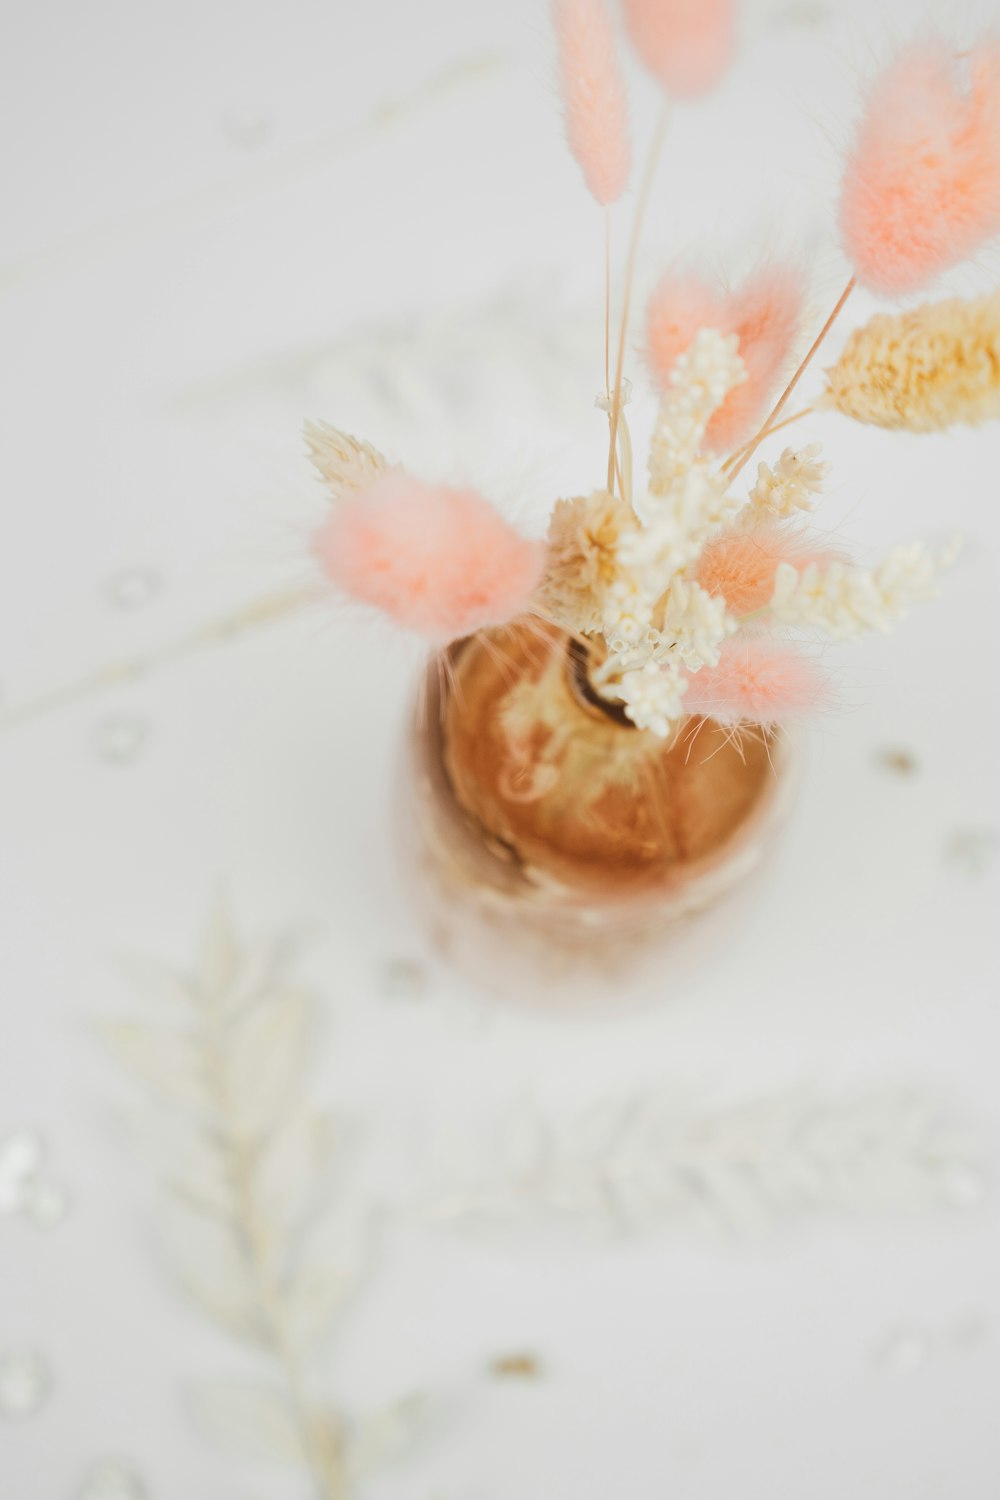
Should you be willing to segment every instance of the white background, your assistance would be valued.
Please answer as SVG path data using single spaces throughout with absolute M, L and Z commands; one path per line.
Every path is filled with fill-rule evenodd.
M 797 816 L 745 919 L 681 976 L 664 953 L 651 1006 L 576 1019 L 484 1003 L 431 961 L 395 877 L 390 785 L 419 652 L 334 606 L 306 612 L 0 734 L 0 1130 L 39 1129 L 74 1202 L 68 1221 L 45 1234 L 14 1215 L 0 1218 L 0 1349 L 38 1348 L 53 1370 L 52 1396 L 32 1420 L 0 1424 L 0 1493 L 11 1500 L 63 1500 L 100 1453 L 126 1453 L 159 1500 L 291 1500 L 308 1489 L 296 1476 L 232 1459 L 193 1431 L 180 1398 L 186 1380 L 239 1371 L 241 1355 L 178 1296 L 160 1254 L 151 1175 L 129 1148 L 118 1107 L 135 1103 L 93 1036 L 94 1021 L 141 1008 L 115 964 L 125 950 L 187 964 L 220 887 L 245 932 L 292 932 L 325 1014 L 309 1089 L 345 1119 L 341 1192 L 371 1233 L 358 1286 L 317 1377 L 350 1415 L 419 1389 L 440 1409 L 412 1453 L 365 1484 L 373 1500 L 679 1500 L 1000 1497 L 1000 1243 L 988 1176 L 998 1137 L 996 596 L 1000 443 L 996 429 L 914 440 L 826 420 L 812 424 L 835 466 L 822 524 L 856 539 L 862 557 L 912 535 L 968 539 L 940 603 L 842 658 L 842 710 L 814 726 Z M 0 246 L 0 709 L 174 639 L 263 594 L 309 581 L 308 537 L 324 505 L 302 453 L 301 419 L 325 417 L 432 475 L 466 474 L 536 529 L 554 497 L 584 485 L 599 444 L 600 222 L 561 143 L 545 9 L 534 0 L 286 3 L 7 3 L 0 68 L 3 234 Z M 961 1191 L 900 1208 L 891 1175 L 863 1210 L 830 1176 L 801 1214 L 759 1202 L 755 1229 L 695 1231 L 682 1213 L 612 1225 L 524 1221 L 471 1234 L 423 1211 L 449 1141 L 479 1142 L 479 1171 L 490 1176 L 525 1110 L 556 1135 L 600 1101 L 669 1098 L 689 1134 L 735 1105 L 770 1099 L 793 1159 L 800 1112 L 824 1101 L 848 1124 L 882 1098 L 906 1173 L 905 1096 L 963 1126 Z M 804 259 L 820 316 L 847 276 L 834 238 L 837 167 L 864 73 L 918 21 L 908 3 L 776 3 L 749 8 L 742 61 L 716 96 L 676 115 L 644 242 L 642 286 L 675 254 L 737 267 L 768 250 Z M 427 965 L 426 991 L 393 999 L 385 967 L 402 958 Z M 531 1382 L 490 1378 L 490 1361 L 518 1350 L 536 1354 L 543 1373 Z M 990 13 L 959 2 L 935 10 L 961 47 Z M 630 66 L 636 142 L 648 138 L 656 91 Z M 996 284 L 995 254 L 946 283 L 961 293 Z M 154 580 L 141 608 L 113 602 L 134 569 Z M 913 756 L 913 775 L 887 769 L 886 750 Z M 649 412 L 635 356 L 637 428 Z

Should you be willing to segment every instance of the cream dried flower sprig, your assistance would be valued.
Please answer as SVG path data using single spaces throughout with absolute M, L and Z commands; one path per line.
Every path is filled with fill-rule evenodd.
M 759 464 L 757 478 L 749 494 L 748 506 L 743 514 L 747 525 L 760 521 L 794 519 L 797 512 L 810 512 L 817 496 L 821 493 L 829 471 L 829 465 L 822 460 L 820 444 L 813 443 L 798 451 L 786 447 L 773 469 L 764 462 Z
M 915 603 L 935 597 L 938 573 L 953 560 L 954 548 L 937 558 L 925 544 L 918 541 L 895 548 L 878 568 L 869 570 L 833 560 L 824 569 L 812 562 L 800 572 L 785 562 L 778 565 L 769 611 L 780 624 L 816 628 L 837 639 L 852 638 L 868 630 L 885 631 Z

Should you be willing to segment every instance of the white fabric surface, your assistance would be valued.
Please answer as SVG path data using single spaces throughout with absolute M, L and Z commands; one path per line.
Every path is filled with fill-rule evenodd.
M 0 1215 L 0 1350 L 37 1348 L 52 1367 L 52 1392 L 35 1417 L 0 1424 L 0 1493 L 12 1500 L 63 1500 L 102 1453 L 125 1454 L 158 1500 L 291 1500 L 310 1491 L 299 1476 L 220 1453 L 192 1427 L 181 1397 L 187 1381 L 240 1371 L 244 1357 L 179 1296 L 161 1254 L 153 1176 L 131 1149 L 122 1116 L 147 1113 L 94 1038 L 93 1022 L 144 1008 L 115 962 L 124 951 L 187 965 L 220 888 L 242 931 L 302 938 L 299 972 L 324 998 L 309 1090 L 344 1120 L 337 1193 L 368 1235 L 356 1291 L 323 1355 L 318 1380 L 349 1415 L 424 1390 L 437 1408 L 411 1453 L 363 1482 L 372 1500 L 839 1499 L 1000 1495 L 998 1230 L 989 1185 L 998 1136 L 997 713 L 994 660 L 1000 438 L 996 430 L 914 440 L 824 420 L 813 425 L 835 467 L 822 522 L 856 539 L 865 557 L 912 535 L 968 537 L 942 598 L 896 632 L 842 653 L 845 709 L 815 726 L 799 810 L 747 923 L 680 980 L 664 954 L 660 1004 L 579 1022 L 485 1004 L 429 959 L 393 873 L 392 770 L 419 654 L 343 611 L 307 611 L 0 734 L 1 1132 L 38 1129 L 73 1208 L 51 1231 Z M 542 4 L 259 3 L 95 3 L 11 11 L 0 65 L 5 234 L 0 263 L 1 708 L 173 639 L 310 574 L 305 543 L 323 502 L 302 454 L 301 419 L 321 416 L 436 474 L 466 473 L 528 521 L 585 478 L 599 445 L 600 225 L 560 141 Z M 716 97 L 676 116 L 644 244 L 643 285 L 673 253 L 747 257 L 775 245 L 805 254 L 821 312 L 844 279 L 832 225 L 836 166 L 863 69 L 914 22 L 909 3 L 752 7 L 744 61 Z M 683 1194 L 647 1214 L 662 1159 L 643 1156 L 633 1213 L 515 1211 L 520 1188 L 551 1168 L 582 1117 L 652 1100 L 669 1113 L 675 1189 L 691 1164 L 705 1216 Z M 698 1167 L 734 1107 L 765 1100 L 777 1160 L 798 1171 L 803 1121 L 826 1110 L 828 1163 L 806 1195 Z M 498 1220 L 475 1231 L 432 1213 L 462 1147 L 461 1183 L 506 1182 Z M 427 990 L 392 998 L 386 964 L 426 964 Z M 490 1377 L 491 1360 L 526 1350 L 541 1361 L 535 1380 Z M 648 137 L 654 90 L 631 68 L 637 142 Z M 986 13 L 960 3 L 926 8 L 968 37 Z M 995 254 L 946 283 L 970 291 L 996 282 Z M 958 1127 L 936 1192 L 937 1113 Z M 900 748 L 916 758 L 914 774 L 892 773 L 880 757 Z M 598 1174 L 614 1119 L 581 1157 Z M 635 358 L 637 442 L 649 412 Z M 881 1153 L 874 1192 L 862 1192 L 866 1153 Z

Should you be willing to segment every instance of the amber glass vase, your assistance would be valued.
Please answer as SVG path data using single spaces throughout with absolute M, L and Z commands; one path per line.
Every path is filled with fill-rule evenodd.
M 530 621 L 471 637 L 431 659 L 413 717 L 403 763 L 404 848 L 413 892 L 434 937 L 455 962 L 489 986 L 504 989 L 533 980 L 602 983 L 620 979 L 632 962 L 683 921 L 712 906 L 755 869 L 771 841 L 788 800 L 793 756 L 782 731 L 733 733 L 704 718 L 689 719 L 671 742 L 635 728 L 616 705 L 601 700 L 589 683 L 587 649 L 556 629 Z

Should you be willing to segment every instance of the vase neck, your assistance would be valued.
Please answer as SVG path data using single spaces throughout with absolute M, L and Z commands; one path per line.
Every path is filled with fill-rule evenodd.
M 589 712 L 598 714 L 605 720 L 631 732 L 635 733 L 635 726 L 628 717 L 622 704 L 606 699 L 594 687 L 590 673 L 592 654 L 586 645 L 578 639 L 570 637 L 567 643 L 567 678 L 574 697 Z

